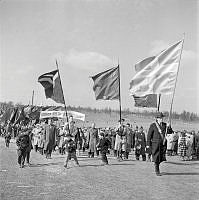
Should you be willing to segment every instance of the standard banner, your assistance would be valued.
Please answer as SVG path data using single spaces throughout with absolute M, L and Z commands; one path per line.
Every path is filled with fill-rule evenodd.
M 51 118 L 57 117 L 58 118 L 64 118 L 66 117 L 65 112 L 66 111 L 41 111 L 40 114 L 40 119 Z M 85 121 L 85 114 L 79 112 L 71 111 L 67 111 L 68 116 L 71 116 L 69 115 L 73 116 L 73 118 L 78 120 Z

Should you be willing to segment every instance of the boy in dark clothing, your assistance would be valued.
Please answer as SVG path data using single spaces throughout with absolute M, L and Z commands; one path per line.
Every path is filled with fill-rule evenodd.
M 100 152 L 101 155 L 102 165 L 108 165 L 108 161 L 107 157 L 106 153 L 107 155 L 108 150 L 111 146 L 111 143 L 107 137 L 105 137 L 105 135 L 102 131 L 99 136 L 100 140 L 98 144 L 97 143 L 97 148 Z
M 9 147 L 9 144 L 11 139 L 11 135 L 9 134 L 5 136 L 5 141 L 6 147 L 10 148 Z
M 24 164 L 27 152 L 27 148 L 30 146 L 30 142 L 31 142 L 28 134 L 25 129 L 24 131 L 23 129 L 23 132 L 17 137 L 16 142 L 16 143 L 18 147 L 17 151 L 18 155 L 18 163 L 20 166 L 20 168 L 23 168 L 24 166 Z
M 66 140 L 64 141 L 63 146 L 65 146 L 65 150 L 67 153 L 67 157 L 66 162 L 64 166 L 66 169 L 67 167 L 68 161 L 71 160 L 72 157 L 75 161 L 78 167 L 79 165 L 80 167 L 78 160 L 77 161 L 76 150 L 76 145 L 74 141 L 72 140 L 72 136 L 71 134 L 67 134 L 66 136 Z

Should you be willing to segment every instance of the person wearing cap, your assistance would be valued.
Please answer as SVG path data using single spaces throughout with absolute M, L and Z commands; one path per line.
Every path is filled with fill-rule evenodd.
M 161 176 L 159 167 L 160 163 L 166 160 L 165 157 L 165 152 L 164 154 L 166 142 L 165 136 L 166 132 L 166 123 L 163 122 L 163 117 L 164 117 L 163 113 L 159 112 L 156 114 L 156 118 L 155 122 L 150 125 L 147 137 L 147 144 L 146 148 L 148 149 L 151 148 L 152 157 L 154 162 L 156 175 L 159 176 Z
M 108 151 L 109 147 L 110 149 L 111 144 L 110 140 L 106 137 L 105 137 L 106 135 L 102 130 L 99 135 L 99 139 L 100 139 L 98 144 L 96 146 L 97 148 L 100 152 L 102 164 L 100 165 L 108 165 L 108 161 L 106 153 L 107 155 Z
M 72 157 L 75 161 L 78 167 L 79 165 L 80 167 L 76 154 L 76 145 L 72 138 L 73 136 L 69 133 L 67 133 L 65 137 L 65 141 L 63 142 L 63 146 L 64 146 L 66 151 L 67 157 L 64 167 L 67 168 L 68 168 L 68 161 L 71 160 Z

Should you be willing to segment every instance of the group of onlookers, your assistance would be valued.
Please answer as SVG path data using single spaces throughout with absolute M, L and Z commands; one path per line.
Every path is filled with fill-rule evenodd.
M 186 160 L 199 159 L 199 133 L 197 134 L 193 131 L 189 132 L 185 130 L 183 131 L 176 131 L 169 134 L 167 134 L 167 154 L 168 156 L 179 155 L 182 159 L 184 161 Z
M 95 156 L 101 156 L 102 164 L 108 164 L 107 154 L 112 152 L 115 157 L 120 161 L 124 159 L 129 159 L 129 154 L 133 149 L 137 161 L 141 157 L 143 161 L 151 161 L 151 156 L 152 152 L 150 148 L 147 147 L 147 133 L 142 126 L 133 128 L 129 123 L 125 124 L 122 120 L 116 128 L 96 128 L 94 123 L 92 123 L 91 127 L 83 128 L 77 127 L 72 117 L 69 117 L 69 121 L 57 127 L 53 120 L 49 119 L 35 125 L 29 126 L 18 126 L 17 130 L 13 126 L 8 124 L 5 128 L 1 124 L 1 133 L 5 138 L 6 147 L 9 147 L 9 143 L 12 135 L 16 137 L 16 143 L 18 147 L 18 163 L 22 168 L 26 159 L 29 166 L 30 152 L 33 149 L 41 154 L 46 156 L 47 160 L 51 158 L 52 151 L 58 150 L 60 154 L 67 154 L 67 157 L 65 167 L 70 159 L 74 158 L 78 166 L 79 164 L 76 155 L 80 155 L 81 150 L 83 152 L 87 151 L 89 159 Z M 199 159 L 199 134 L 196 134 L 193 130 L 192 132 L 182 131 L 183 132 L 173 131 L 171 127 L 168 127 L 166 137 L 166 147 L 165 152 L 169 156 L 179 155 L 184 160 Z M 13 135 L 13 130 L 15 134 Z

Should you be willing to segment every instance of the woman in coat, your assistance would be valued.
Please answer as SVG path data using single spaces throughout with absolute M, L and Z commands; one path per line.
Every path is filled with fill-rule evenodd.
M 88 157 L 90 157 L 94 158 L 94 154 L 96 151 L 97 150 L 96 147 L 98 140 L 98 131 L 95 127 L 95 122 L 94 124 L 93 122 L 92 127 L 88 132 L 89 132 L 88 139 L 89 144 L 88 153 Z
M 186 148 L 186 131 L 183 131 L 181 134 L 181 136 L 179 140 L 179 156 L 183 159 L 181 160 L 185 161 L 187 146 Z

